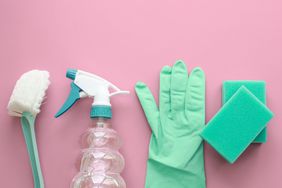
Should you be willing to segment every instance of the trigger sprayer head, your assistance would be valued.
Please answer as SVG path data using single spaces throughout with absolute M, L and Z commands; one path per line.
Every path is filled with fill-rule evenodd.
M 94 99 L 91 110 L 90 115 L 91 118 L 103 117 L 106 118 L 111 118 L 112 116 L 111 106 L 110 101 L 110 97 L 120 94 L 128 94 L 128 91 L 123 91 L 110 82 L 94 74 L 89 73 L 84 71 L 73 69 L 68 69 L 66 73 L 66 77 L 72 80 L 71 86 L 71 90 L 69 96 L 64 104 L 55 116 L 58 117 L 64 113 L 73 106 L 74 103 L 81 98 L 88 96 L 89 97 L 93 97 Z M 115 92 L 110 93 L 110 87 Z

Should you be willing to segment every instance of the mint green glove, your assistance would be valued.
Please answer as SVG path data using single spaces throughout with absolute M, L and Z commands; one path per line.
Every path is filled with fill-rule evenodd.
M 204 126 L 205 122 L 205 76 L 203 71 L 199 68 L 193 69 L 189 76 L 189 78 L 185 64 L 179 60 L 173 67 L 165 66 L 160 73 L 159 110 L 149 89 L 144 83 L 140 82 L 136 84 L 135 89 L 152 131 L 149 149 L 149 155 L 147 163 L 146 188 L 205 188 L 205 177 L 204 164 L 203 143 L 199 134 Z

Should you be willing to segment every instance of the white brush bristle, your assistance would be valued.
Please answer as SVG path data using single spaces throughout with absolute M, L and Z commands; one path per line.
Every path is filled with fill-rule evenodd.
M 33 70 L 23 74 L 17 82 L 9 101 L 8 106 L 8 113 L 13 116 L 21 116 L 23 112 L 30 112 L 35 117 L 40 111 L 40 107 L 46 93 L 46 91 L 50 83 L 49 78 L 49 73 L 46 71 Z

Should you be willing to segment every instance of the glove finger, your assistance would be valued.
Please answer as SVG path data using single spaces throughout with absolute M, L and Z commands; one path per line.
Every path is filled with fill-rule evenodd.
M 164 66 L 160 74 L 160 85 L 159 102 L 159 109 L 161 114 L 168 114 L 170 111 L 170 96 L 171 78 L 171 67 L 167 66 Z
M 145 114 L 148 122 L 152 130 L 153 134 L 157 135 L 157 131 L 159 124 L 159 112 L 156 103 L 152 94 L 148 87 L 144 83 L 140 82 L 139 82 L 135 84 L 135 90 L 136 92 L 142 107 Z
M 187 116 L 189 121 L 189 125 L 187 126 L 203 126 L 205 123 L 205 75 L 202 69 L 198 67 L 194 69 L 193 69 L 189 76 L 187 88 L 186 101 L 185 105 L 186 113 Z
M 171 92 L 170 90 L 171 98 L 171 107 L 172 113 L 183 110 L 184 112 L 185 108 L 185 101 L 186 91 L 187 85 L 188 75 L 187 71 L 186 66 L 182 61 L 177 61 L 172 68 L 171 83 Z

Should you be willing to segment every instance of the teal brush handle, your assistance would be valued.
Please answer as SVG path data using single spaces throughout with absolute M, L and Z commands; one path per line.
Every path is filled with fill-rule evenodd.
M 36 140 L 35 133 L 35 118 L 31 113 L 27 112 L 23 112 L 21 119 L 22 128 L 29 155 L 31 165 L 33 174 L 34 182 L 34 188 L 44 188 L 44 183 L 40 165 L 38 153 Z

